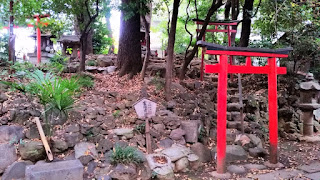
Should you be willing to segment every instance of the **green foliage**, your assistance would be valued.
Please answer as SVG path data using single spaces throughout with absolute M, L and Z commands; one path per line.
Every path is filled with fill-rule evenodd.
M 141 123 L 141 124 L 135 126 L 134 130 L 139 133 L 142 134 L 146 133 L 145 132 L 145 125 L 146 127 L 145 123 Z
M 125 12 L 124 17 L 125 20 L 127 20 L 136 15 L 137 14 L 139 14 L 143 16 L 149 13 L 150 11 L 150 7 L 149 9 L 148 4 L 152 2 L 152 0 L 134 0 L 136 1 L 131 1 L 128 3 L 122 3 L 119 7 L 120 10 L 124 12 Z
M 158 72 L 157 71 L 156 76 L 154 76 L 151 80 L 151 84 L 155 85 L 157 91 L 158 91 L 164 88 L 164 82 L 160 77 L 160 73 Z
M 138 164 L 143 162 L 143 160 L 140 154 L 139 154 L 137 149 L 133 147 L 129 146 L 125 147 L 123 147 L 116 145 L 114 149 L 113 148 L 113 152 L 110 157 L 112 165 L 113 164 L 129 164 L 131 163 Z
M 13 65 L 11 66 L 11 70 L 12 69 L 17 72 L 21 71 L 28 72 L 29 72 L 29 71 L 34 69 L 34 65 L 27 61 L 23 61 L 25 62 L 17 62 Z
M 8 81 L 0 81 L 0 83 L 1 83 L 8 86 L 13 90 L 17 90 L 22 92 L 23 93 L 27 92 L 26 91 L 26 87 L 25 85 L 21 83 L 17 83 Z
M 116 110 L 111 114 L 116 118 L 118 118 L 120 115 L 121 110 L 120 112 L 120 110 Z
M 95 60 L 89 60 L 86 62 L 88 66 L 96 66 L 97 64 Z
M 70 78 L 73 79 L 82 87 L 87 88 L 93 88 L 94 86 L 94 77 L 87 74 L 76 74 L 78 75 L 74 75 Z
M 57 109 L 61 111 L 65 111 L 71 109 L 75 102 L 75 97 L 80 91 L 80 87 L 76 79 L 63 79 L 59 77 L 56 77 L 50 73 L 46 74 L 39 70 L 37 70 L 31 74 L 29 74 L 29 78 L 31 79 L 31 83 L 30 83 L 28 88 L 28 92 L 32 94 L 39 98 L 41 104 L 42 104 L 49 109 L 53 108 Z
M 9 38 L 8 34 L 0 34 L 0 62 L 4 62 L 8 61 L 8 44 Z
M 95 54 L 107 54 L 108 52 L 108 48 L 113 44 L 113 40 L 112 39 L 108 37 L 109 31 L 106 24 L 105 24 L 100 21 L 98 21 L 98 22 L 94 24 L 94 33 L 92 42 L 93 44 L 93 50 Z

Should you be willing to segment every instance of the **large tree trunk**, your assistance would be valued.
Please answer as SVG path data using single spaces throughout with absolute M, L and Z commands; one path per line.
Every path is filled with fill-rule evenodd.
M 134 16 L 127 20 L 124 19 L 127 13 L 124 11 L 122 11 L 121 19 L 120 34 L 118 58 L 118 66 L 120 69 L 119 76 L 122 76 L 126 74 L 130 74 L 130 77 L 140 72 L 142 67 L 141 53 L 140 32 L 140 17 L 139 13 L 135 12 Z M 136 3 L 136 0 L 122 0 L 122 4 L 135 3 Z
M 81 52 L 80 50 L 81 54 L 80 67 L 80 72 L 84 72 L 85 71 L 85 67 L 86 53 L 84 52 L 87 52 L 87 41 L 88 33 L 83 33 L 81 37 L 80 38 L 80 46 Z
M 168 53 L 166 65 L 165 84 L 165 93 L 166 99 L 167 101 L 171 100 L 171 87 L 172 75 L 173 67 L 174 49 L 175 39 L 177 22 L 179 5 L 180 1 L 181 0 L 174 0 L 173 10 L 172 14 L 171 25 L 169 34 L 168 45 Z
M 247 47 L 249 43 L 249 39 L 251 31 L 251 13 L 253 9 L 253 6 L 254 0 L 245 0 L 245 3 L 243 9 L 243 17 L 242 28 L 240 42 L 239 46 L 242 47 Z
M 88 34 L 87 41 L 87 47 L 86 54 L 93 54 L 93 37 L 94 31 L 92 30 L 90 30 Z
M 197 37 L 197 41 L 201 40 L 203 36 L 204 35 L 209 22 L 211 17 L 213 14 L 215 12 L 223 5 L 222 0 L 213 0 L 212 4 L 208 12 L 201 30 L 199 36 Z M 198 45 L 195 45 L 191 52 L 187 55 L 181 68 L 180 73 L 180 78 L 181 80 L 184 79 L 187 68 L 190 63 L 194 57 L 196 53 L 198 50 Z
M 227 0 L 226 4 L 225 5 L 225 13 L 224 11 L 225 20 L 228 20 L 230 16 L 231 2 L 231 0 Z

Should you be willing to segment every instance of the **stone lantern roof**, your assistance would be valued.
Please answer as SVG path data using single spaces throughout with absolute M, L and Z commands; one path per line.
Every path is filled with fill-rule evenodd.
M 309 82 L 304 82 L 300 83 L 299 87 L 301 88 L 299 89 L 306 90 L 316 90 L 320 91 L 320 86 L 318 82 L 312 81 L 307 81 Z

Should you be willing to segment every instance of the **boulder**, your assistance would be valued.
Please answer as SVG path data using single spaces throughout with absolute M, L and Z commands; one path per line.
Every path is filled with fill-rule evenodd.
M 66 141 L 69 148 L 73 147 L 81 140 L 83 136 L 78 132 L 76 133 L 66 133 L 64 134 L 64 138 Z
M 227 145 L 226 148 L 226 160 L 227 162 L 231 162 L 241 160 L 246 160 L 248 157 L 247 153 L 243 148 L 242 146 L 238 145 Z M 213 157 L 216 157 L 216 153 L 217 151 L 215 147 L 212 152 L 211 151 Z
M 178 160 L 183 157 L 185 157 L 192 152 L 191 151 L 189 148 L 188 148 L 182 145 L 175 144 L 174 143 L 171 147 L 163 150 L 162 153 L 170 158 L 172 162 L 174 162 Z
M 114 128 L 113 133 L 119 136 L 124 136 L 129 139 L 133 137 L 134 136 L 133 133 L 133 128 L 118 128 L 120 129 L 115 129 Z
M 4 93 L 0 93 L 0 103 L 2 103 L 8 100 L 8 96 L 5 94 Z
M 172 130 L 170 134 L 170 138 L 174 140 L 178 140 L 182 139 L 186 132 L 182 129 L 178 128 L 179 129 Z
M 186 142 L 193 143 L 194 143 L 198 142 L 199 132 L 199 128 L 200 122 L 198 121 L 182 121 L 181 124 L 181 129 L 185 131 L 185 138 Z
M 246 173 L 246 170 L 243 166 L 231 165 L 227 167 L 227 170 L 231 173 L 240 174 L 242 174 Z
M 166 138 L 164 139 L 159 141 L 159 147 L 165 149 L 165 148 L 169 148 L 174 144 L 173 140 L 170 139 L 170 138 Z
M 118 165 L 114 167 L 110 175 L 112 179 L 123 180 L 129 180 L 136 179 L 137 175 L 136 166 L 132 164 L 129 165 L 119 164 Z
M 187 157 L 184 157 L 180 159 L 175 162 L 175 172 L 187 172 L 188 170 L 189 162 Z
M 4 170 L 14 162 L 17 160 L 17 156 L 15 147 L 14 145 L 6 144 L 0 144 L 0 174 L 4 172 Z
M 211 160 L 212 159 L 210 150 L 205 146 L 201 143 L 196 143 L 191 146 L 191 148 L 192 152 L 198 156 L 200 161 L 204 163 L 206 162 L 210 162 Z
M 250 148 L 249 151 L 249 155 L 253 157 L 257 157 L 255 158 L 260 157 L 265 157 L 267 154 L 266 150 L 262 148 L 258 147 L 254 147 L 256 148 Z
M 66 180 L 83 180 L 83 171 L 84 167 L 83 166 L 79 160 L 70 160 L 68 161 L 63 161 L 47 163 L 43 163 L 36 165 L 31 165 L 26 167 L 26 180 L 40 180 L 44 179 L 47 180 L 59 180 L 57 179 Z
M 98 152 L 104 153 L 109 150 L 113 148 L 113 142 L 107 139 L 103 139 L 99 141 L 98 144 L 97 148 Z
M 157 179 L 162 180 L 173 180 L 175 179 L 173 169 L 172 170 L 171 166 L 165 166 L 163 167 L 158 167 L 154 169 L 155 174 L 156 172 L 157 178 Z
M 9 180 L 20 179 L 24 179 L 25 177 L 25 170 L 27 165 L 32 165 L 32 162 L 28 161 L 23 161 L 19 162 L 15 162 L 7 168 L 2 176 L 2 180 Z
M 30 141 L 19 145 L 18 148 L 19 151 L 22 159 L 25 160 L 29 160 L 33 162 L 35 162 L 39 160 L 45 159 L 46 155 L 44 147 L 42 143 L 43 142 L 34 141 Z
M 74 148 L 75 150 L 75 158 L 80 160 L 80 161 L 83 165 L 87 165 L 90 161 L 98 157 L 98 153 L 97 153 L 95 145 L 92 143 L 85 142 L 81 142 L 77 144 L 76 144 Z
M 64 151 L 68 149 L 68 145 L 66 141 L 59 139 L 56 139 L 52 140 L 52 151 L 58 153 L 64 152 Z
M 6 126 L 0 126 L 0 143 L 12 143 L 19 142 L 19 140 L 24 138 L 23 128 L 19 126 L 8 126 L 4 125 Z
M 201 164 L 200 160 L 198 156 L 194 154 L 190 154 L 186 157 L 188 157 L 188 160 L 190 164 L 190 168 L 193 170 L 198 170 L 198 169 L 201 165 Z

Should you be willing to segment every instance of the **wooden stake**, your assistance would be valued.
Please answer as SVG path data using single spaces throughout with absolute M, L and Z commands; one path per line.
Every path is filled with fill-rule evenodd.
M 46 153 L 49 160 L 49 161 L 53 161 L 53 155 L 51 151 L 50 147 L 47 140 L 42 127 L 40 122 L 39 117 L 35 117 L 35 121 L 40 135 L 42 142 L 45 148 Z
M 151 142 L 150 129 L 149 120 L 150 119 L 146 118 L 146 124 L 145 129 L 146 139 L 147 153 L 150 154 L 152 153 Z

